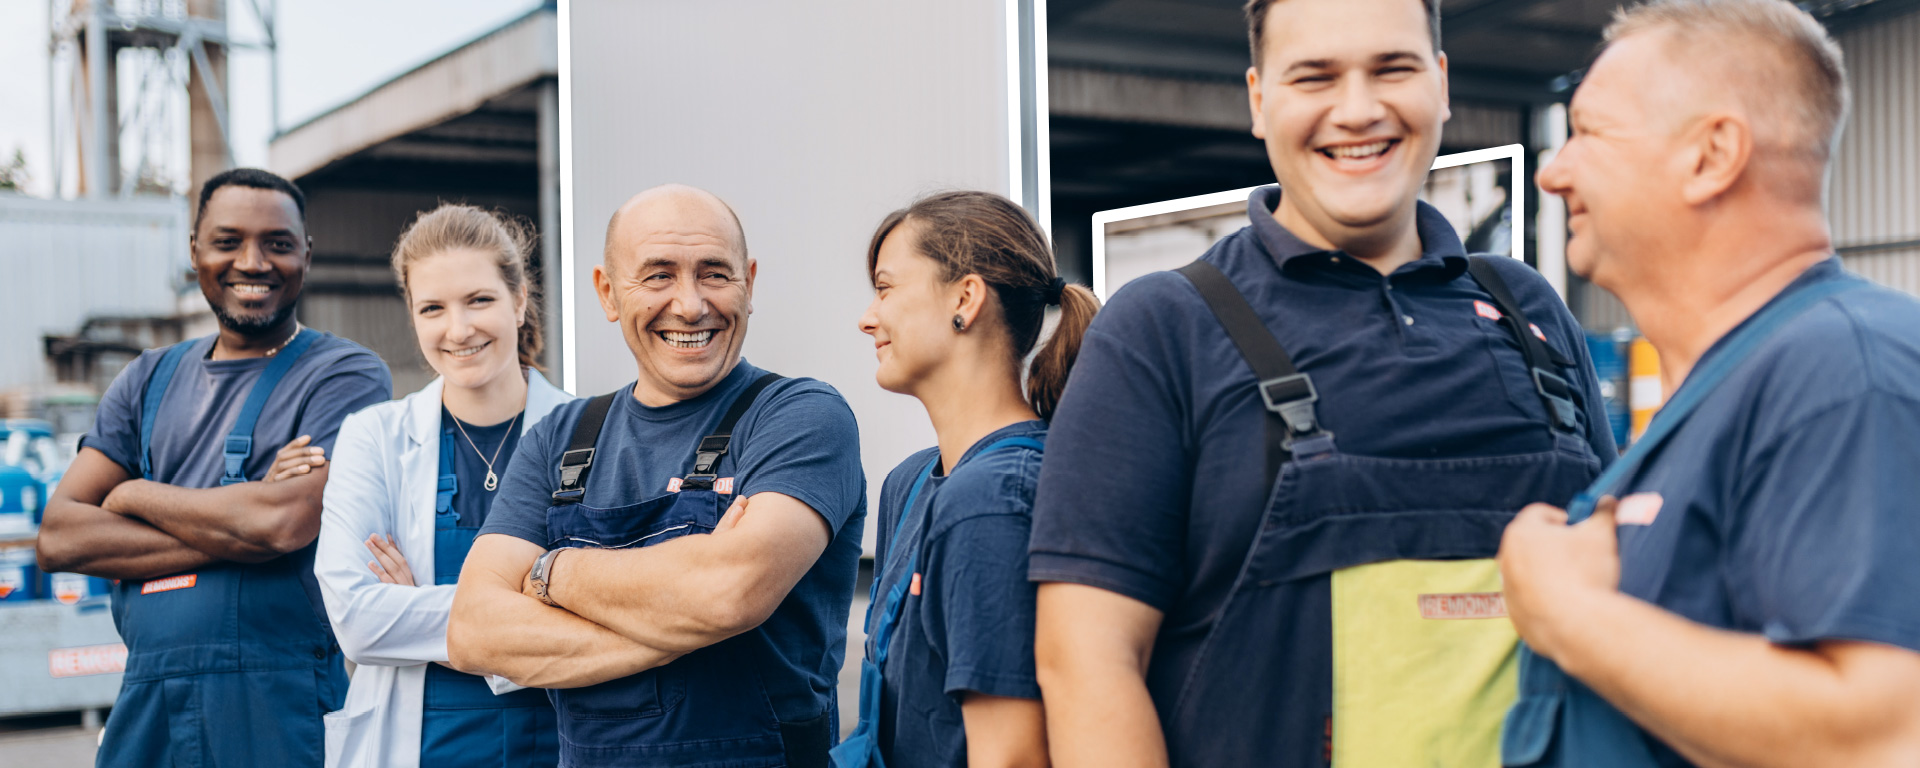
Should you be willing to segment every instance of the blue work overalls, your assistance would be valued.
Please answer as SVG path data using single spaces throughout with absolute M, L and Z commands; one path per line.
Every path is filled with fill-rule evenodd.
M 425 672 L 420 765 L 425 766 L 504 766 L 526 768 L 555 765 L 558 757 L 557 729 L 553 709 L 542 689 L 522 689 L 495 696 L 484 678 L 430 663 Z M 452 425 L 442 429 L 435 510 L 434 585 L 454 585 L 480 528 L 459 526 L 460 516 L 452 504 L 461 483 L 455 472 L 454 454 L 459 445 Z
M 1568 499 L 1598 474 L 1600 464 L 1580 432 L 1568 384 L 1556 370 L 1566 362 L 1538 339 L 1496 272 L 1476 257 L 1469 271 L 1499 303 L 1545 406 L 1550 448 L 1532 454 L 1419 460 L 1344 454 L 1317 419 L 1315 381 L 1294 369 L 1291 359 L 1237 289 L 1213 265 L 1199 261 L 1179 270 L 1193 282 L 1253 370 L 1266 410 L 1270 496 L 1240 572 L 1170 707 L 1161 704 L 1169 753 L 1173 766 L 1268 766 L 1491 765 L 1497 758 L 1500 716 L 1516 694 L 1517 638 L 1503 611 L 1495 556 L 1505 524 L 1527 503 Z M 1330 629 L 1333 667 L 1329 677 L 1300 678 L 1291 648 L 1326 647 Z M 1261 712 L 1273 713 L 1272 728 L 1222 733 L 1223 723 L 1243 724 Z
M 662 667 L 591 686 L 549 691 L 558 714 L 562 761 L 569 765 L 671 766 L 675 768 L 772 767 L 812 768 L 825 765 L 832 736 L 827 714 L 806 723 L 782 723 L 774 711 L 762 670 L 775 653 L 764 633 L 753 630 L 690 653 Z M 733 428 L 761 391 L 780 376 L 766 373 L 737 397 L 714 433 L 700 439 L 691 472 L 670 493 L 628 504 L 597 508 L 584 503 L 586 481 L 602 425 L 616 394 L 590 399 L 561 458 L 559 487 L 547 512 L 549 549 L 568 547 L 616 548 L 645 547 L 688 535 L 711 533 L 730 504 L 734 487 L 716 482 L 729 450 Z
M 1635 768 L 1657 764 L 1647 740 L 1651 737 L 1596 693 L 1549 660 L 1523 648 L 1520 670 L 1520 696 L 1506 718 L 1502 741 L 1502 766 L 1554 766 L 1576 768 Z M 1568 525 L 1577 524 L 1591 515 L 1600 497 L 1613 494 L 1643 465 L 1713 391 L 1762 342 L 1789 321 L 1827 298 L 1871 285 L 1852 276 L 1798 287 L 1761 311 L 1720 342 L 1655 417 L 1644 434 L 1610 469 L 1568 505 Z
M 341 708 L 348 682 L 313 578 L 314 544 L 258 565 L 219 561 L 188 573 L 148 580 L 122 580 L 113 590 L 112 611 L 117 629 L 128 648 L 125 676 L 97 758 L 97 766 L 122 766 L 319 768 L 323 759 L 323 713 Z M 254 426 L 274 387 L 320 334 L 303 329 L 267 366 L 251 390 L 225 442 L 223 486 L 246 482 L 245 467 L 253 451 Z M 152 434 L 162 400 L 181 359 L 200 339 L 176 344 L 163 355 L 144 390 L 139 448 L 142 478 L 156 479 L 151 457 Z
M 858 727 L 831 753 L 833 768 L 886 768 L 879 741 L 879 729 L 883 698 L 883 673 L 907 594 L 918 576 L 919 548 L 902 547 L 900 537 L 913 513 L 915 500 L 940 461 L 937 454 L 916 478 L 905 498 L 893 537 L 895 558 L 878 566 L 871 586 L 867 621 L 869 632 L 866 654 L 861 666 L 859 716 Z M 1014 437 L 994 442 L 976 453 L 975 457 L 1001 450 L 1021 448 L 1044 452 L 1044 442 L 1030 437 Z M 888 574 L 895 574 L 884 603 L 878 599 L 880 584 Z M 902 566 L 893 565 L 903 561 L 897 555 L 901 549 L 910 550 Z M 930 517 L 932 508 L 931 501 L 927 508 Z

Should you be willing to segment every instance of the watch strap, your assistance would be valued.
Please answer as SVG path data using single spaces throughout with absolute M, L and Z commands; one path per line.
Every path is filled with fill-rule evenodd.
M 559 607 L 557 603 L 550 597 L 549 588 L 552 564 L 559 554 L 565 548 L 557 548 L 543 553 L 535 562 L 530 574 L 536 598 L 548 606 Z

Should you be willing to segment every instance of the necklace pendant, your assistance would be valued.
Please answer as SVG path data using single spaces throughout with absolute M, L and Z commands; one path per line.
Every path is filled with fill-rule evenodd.
M 497 475 L 491 470 L 489 470 L 484 481 L 484 489 L 490 492 L 497 490 L 498 480 Z

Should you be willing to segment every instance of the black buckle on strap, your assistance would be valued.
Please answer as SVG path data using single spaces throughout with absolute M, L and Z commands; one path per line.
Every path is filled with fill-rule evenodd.
M 1294 439 L 1324 432 L 1317 420 L 1316 404 L 1318 399 L 1317 391 L 1307 373 L 1297 373 L 1290 375 L 1261 381 L 1258 388 L 1266 409 L 1279 415 L 1288 426 L 1288 435 L 1282 446 L 1291 450 Z
M 1556 426 L 1564 430 L 1573 431 L 1578 430 L 1577 409 L 1571 398 L 1572 388 L 1568 381 L 1560 376 L 1535 366 L 1531 372 L 1537 391 L 1549 407 Z
M 700 476 L 712 476 L 721 458 L 729 451 L 730 435 L 709 435 L 702 438 L 696 450 L 695 465 L 689 478 Z
M 560 469 L 561 486 L 550 497 L 556 502 L 567 502 L 576 501 L 585 494 L 581 481 L 583 474 L 591 467 L 595 450 L 590 448 L 567 451 L 563 453 Z

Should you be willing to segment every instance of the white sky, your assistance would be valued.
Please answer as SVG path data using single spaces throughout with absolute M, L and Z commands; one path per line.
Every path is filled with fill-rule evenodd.
M 538 6 L 537 0 L 279 0 L 282 128 L 290 127 L 355 97 L 370 88 L 454 48 Z M 48 68 L 49 0 L 0 0 L 0 164 L 10 161 L 16 148 L 25 151 L 32 180 L 28 192 L 44 196 L 50 194 Z M 271 133 L 269 65 L 264 51 L 234 51 L 229 58 L 229 99 L 235 159 L 241 165 L 265 165 Z M 248 0 L 229 0 L 230 34 L 241 40 L 264 40 Z

